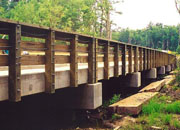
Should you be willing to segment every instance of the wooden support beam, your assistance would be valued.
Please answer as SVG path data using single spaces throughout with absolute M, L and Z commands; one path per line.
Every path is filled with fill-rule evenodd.
M 138 53 L 139 48 L 137 47 L 135 47 L 134 54 L 134 72 L 138 72 L 138 64 L 139 66 L 138 62 L 139 52 Z
M 151 57 L 150 53 L 151 55 L 149 48 L 147 51 L 147 68 L 150 69 L 151 67 Z
M 9 93 L 9 100 L 14 102 L 21 101 L 21 52 L 20 48 L 21 38 L 21 25 L 13 25 L 12 24 L 11 29 L 9 36 L 9 46 L 11 46 L 10 50 L 9 51 L 9 77 L 8 81 Z
M 129 65 L 129 73 L 130 73 L 134 72 L 132 71 L 133 61 L 133 47 L 131 46 L 129 46 L 129 53 L 128 53 L 129 55 L 128 59 Z
M 144 70 L 147 70 L 147 49 L 144 48 L 143 50 L 144 52 L 143 60 L 144 62 L 143 66 Z
M 119 48 L 119 44 L 115 44 L 114 51 L 114 77 L 119 77 L 119 52 L 120 54 Z
M 139 48 L 139 67 L 140 71 L 143 71 L 143 52 L 142 48 Z
M 70 63 L 71 61 L 70 66 L 70 83 L 71 87 L 78 87 L 78 51 L 77 53 L 78 45 L 78 35 L 74 35 L 74 36 L 70 43 L 71 50 L 70 55 L 70 60 L 71 58 Z
M 105 52 L 104 57 L 104 79 L 109 79 L 109 56 L 110 46 L 110 42 L 108 41 L 109 42 L 105 44 L 104 48 Z
M 55 53 L 54 49 L 55 43 L 55 31 L 51 30 L 50 30 L 47 35 L 47 36 L 45 44 L 46 48 L 47 48 L 45 52 L 45 89 L 46 93 L 55 93 Z
M 98 44 L 98 40 L 94 38 L 91 40 L 93 41 L 88 44 L 89 49 L 88 58 L 88 82 L 89 84 L 93 84 L 97 82 L 97 69 L 98 71 L 97 66 L 98 62 L 97 59 L 98 61 L 97 54 L 97 50 L 98 50 L 97 48 Z
M 126 73 L 126 55 L 127 45 L 125 43 L 122 48 L 122 75 L 124 75 L 125 77 Z

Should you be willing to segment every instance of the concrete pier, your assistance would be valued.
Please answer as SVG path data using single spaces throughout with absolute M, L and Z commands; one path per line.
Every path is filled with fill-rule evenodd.
M 158 68 L 157 67 L 158 73 L 157 71 L 158 75 L 162 75 L 165 74 L 166 71 L 164 70 L 166 70 L 165 67 L 166 66 L 162 66 Z
M 153 68 L 149 70 L 146 72 L 146 78 L 151 79 L 156 79 L 157 77 L 157 68 Z
M 127 86 L 132 87 L 140 87 L 141 85 L 141 72 L 135 72 L 131 74 L 128 74 L 126 77 L 126 82 L 127 80 L 126 84 Z
M 166 65 L 168 66 L 165 66 L 166 71 L 168 74 L 171 70 L 171 65 Z
M 74 96 L 73 100 L 72 98 L 72 104 L 70 105 L 74 108 L 81 109 L 95 109 L 101 106 L 102 104 L 102 83 L 98 82 L 99 83 L 85 85 L 77 88 L 74 88 L 75 91 L 72 92 Z

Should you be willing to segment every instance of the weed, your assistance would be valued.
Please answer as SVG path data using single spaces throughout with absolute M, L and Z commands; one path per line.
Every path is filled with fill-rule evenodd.
M 169 113 L 173 113 L 180 114 L 180 101 L 176 101 L 170 104 L 167 104 L 165 108 L 165 111 Z
M 177 120 L 173 120 L 171 125 L 178 129 L 180 129 L 180 122 Z
M 108 106 L 117 102 L 120 100 L 120 94 L 114 94 L 112 98 L 107 101 L 106 100 L 103 104 L 104 107 L 108 107 Z
M 162 116 L 163 124 L 168 125 L 169 125 L 172 118 L 172 115 L 167 114 Z
M 142 109 L 143 114 L 150 115 L 148 114 L 159 113 L 169 113 L 180 114 L 180 101 L 176 101 L 172 103 L 168 104 L 163 103 L 168 100 L 170 100 L 171 97 L 162 97 L 164 96 L 160 97 L 158 100 L 157 97 L 152 99 L 148 104 L 143 106 Z

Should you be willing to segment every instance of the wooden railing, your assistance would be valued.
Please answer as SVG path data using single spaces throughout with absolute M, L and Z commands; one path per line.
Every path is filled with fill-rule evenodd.
M 98 62 L 104 62 L 104 79 L 109 79 L 109 63 L 114 61 L 114 77 L 119 77 L 119 71 L 120 61 L 122 64 L 122 75 L 127 75 L 126 68 L 127 67 L 126 62 L 128 62 L 128 73 L 133 73 L 133 60 L 134 62 L 134 72 L 146 70 L 156 67 L 158 67 L 166 65 L 175 64 L 176 60 L 175 56 L 164 52 L 149 48 L 120 42 L 101 38 L 93 37 L 85 35 L 75 33 L 65 32 L 60 30 L 17 22 L 12 21 L 4 19 L 0 19 L 0 34 L 8 36 L 8 39 L 0 39 L 0 50 L 9 50 L 9 54 L 0 54 L 0 66 L 9 66 L 9 99 L 12 101 L 21 101 L 21 65 L 45 65 L 45 89 L 47 93 L 55 93 L 55 64 L 61 64 L 70 63 L 70 84 L 73 88 L 78 86 L 78 63 L 88 63 L 88 83 L 91 84 L 96 83 L 98 79 Z M 22 52 L 23 51 L 33 52 L 28 55 L 23 55 Z M 41 41 L 39 42 L 33 42 L 35 41 Z

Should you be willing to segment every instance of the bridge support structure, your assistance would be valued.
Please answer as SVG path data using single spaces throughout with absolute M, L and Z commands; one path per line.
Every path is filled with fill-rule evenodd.
M 162 66 L 158 68 L 157 67 L 158 73 L 158 75 L 164 75 L 166 71 L 164 70 L 166 70 L 165 67 L 166 66 Z
M 165 65 L 165 69 L 168 74 L 171 70 L 171 65 L 167 65 L 166 67 Z
M 127 86 L 132 87 L 140 87 L 141 85 L 141 72 L 135 72 L 131 74 L 128 74 L 126 77 L 126 82 L 127 80 L 126 84 Z
M 146 72 L 146 78 L 149 79 L 156 79 L 157 77 L 157 68 L 152 68 Z

